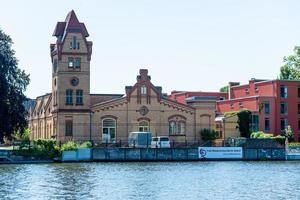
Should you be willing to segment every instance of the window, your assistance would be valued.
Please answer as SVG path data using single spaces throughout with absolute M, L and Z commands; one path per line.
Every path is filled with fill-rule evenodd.
M 69 68 L 73 68 L 74 66 L 74 59 L 71 57 L 69 57 L 68 60 L 68 66 Z
M 169 124 L 169 134 L 172 135 L 184 135 L 185 133 L 185 122 L 181 121 L 170 121 Z
M 264 105 L 264 113 L 266 114 L 270 114 L 270 106 L 269 102 L 265 102 Z
M 300 103 L 298 103 L 298 115 L 300 115 Z
M 298 131 L 300 131 L 300 119 L 298 119 Z M 299 141 L 298 140 L 298 142 L 299 142 Z
M 78 37 L 74 36 L 73 35 L 72 42 L 70 42 L 70 49 L 79 49 L 79 42 L 77 42 L 77 38 Z
M 141 93 L 142 95 L 146 95 L 147 93 L 147 88 L 144 84 L 142 87 L 141 85 Z
M 280 86 L 280 97 L 283 98 L 287 98 L 288 96 L 288 90 L 287 86 Z
M 259 116 L 257 115 L 252 115 L 251 118 L 251 130 L 254 131 L 258 131 L 259 129 Z
M 269 118 L 265 118 L 265 131 L 268 132 L 270 131 L 270 122 Z
M 76 105 L 83 105 L 83 90 L 76 90 Z
M 73 136 L 73 121 L 71 120 L 66 120 L 65 125 L 65 136 Z
M 300 98 L 300 86 L 298 86 L 298 98 Z
M 80 68 L 81 66 L 81 58 L 75 58 L 75 68 Z
M 73 90 L 69 89 L 67 90 L 66 91 L 66 105 L 73 105 L 73 100 L 72 96 L 73 94 Z
M 149 122 L 147 121 L 142 121 L 140 122 L 139 123 L 139 131 L 142 132 L 149 132 L 150 130 L 149 126 Z
M 285 118 L 281 118 L 280 123 L 280 125 L 281 131 L 285 130 L 288 126 L 288 120 Z
M 288 110 L 287 109 L 287 103 L 285 102 L 281 102 L 280 105 L 280 114 L 287 114 Z
M 116 120 L 114 119 L 109 118 L 105 118 L 104 120 L 103 118 L 102 125 L 102 141 L 105 142 L 115 142 L 116 140 Z
M 54 59 L 53 64 L 53 72 L 56 73 L 57 71 L 57 65 L 58 67 L 57 59 Z

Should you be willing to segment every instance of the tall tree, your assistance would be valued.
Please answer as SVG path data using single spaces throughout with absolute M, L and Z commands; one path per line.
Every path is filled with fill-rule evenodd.
M 300 47 L 296 46 L 294 49 L 294 54 L 283 58 L 284 65 L 280 68 L 280 73 L 279 78 L 283 80 L 300 80 Z
M 18 131 L 23 132 L 27 125 L 26 118 L 27 113 L 23 104 L 26 99 L 24 93 L 29 82 L 29 76 L 22 70 L 18 68 L 18 60 L 16 59 L 14 50 L 11 47 L 13 43 L 9 35 L 6 35 L 0 28 L 0 142 L 4 142 L 3 141 L 4 136 L 10 137 L 14 131 Z

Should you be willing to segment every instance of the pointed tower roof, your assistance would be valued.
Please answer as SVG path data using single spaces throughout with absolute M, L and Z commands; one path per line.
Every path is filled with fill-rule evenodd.
M 88 37 L 89 35 L 86 28 L 84 23 L 79 22 L 79 21 L 73 9 L 68 14 L 64 22 L 58 22 L 56 26 L 54 31 L 53 36 L 59 37 L 60 36 L 64 36 L 66 32 L 80 32 L 82 33 L 84 37 Z

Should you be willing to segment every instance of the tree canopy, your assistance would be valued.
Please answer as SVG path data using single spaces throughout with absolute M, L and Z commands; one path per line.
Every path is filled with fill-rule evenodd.
M 23 104 L 26 99 L 24 93 L 29 83 L 29 75 L 26 74 L 25 71 L 18 68 L 18 61 L 15 56 L 15 53 L 11 46 L 13 42 L 9 35 L 6 35 L 0 28 L 0 142 L 2 142 L 5 135 L 8 139 L 14 131 L 18 131 L 23 132 L 27 125 L 26 116 L 27 112 Z
M 284 80 L 300 80 L 300 47 L 296 46 L 294 49 L 294 54 L 283 58 L 284 65 L 280 68 L 280 72 L 279 79 Z
M 221 88 L 220 87 L 220 92 L 228 92 L 229 88 L 228 84 L 227 86 L 225 86 Z

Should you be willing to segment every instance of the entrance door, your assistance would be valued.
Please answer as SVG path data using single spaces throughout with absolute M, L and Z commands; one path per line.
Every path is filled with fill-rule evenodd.
M 107 118 L 109 119 L 104 119 L 102 122 L 102 142 L 109 142 L 107 143 L 115 142 L 116 140 L 116 121 L 113 119 Z

